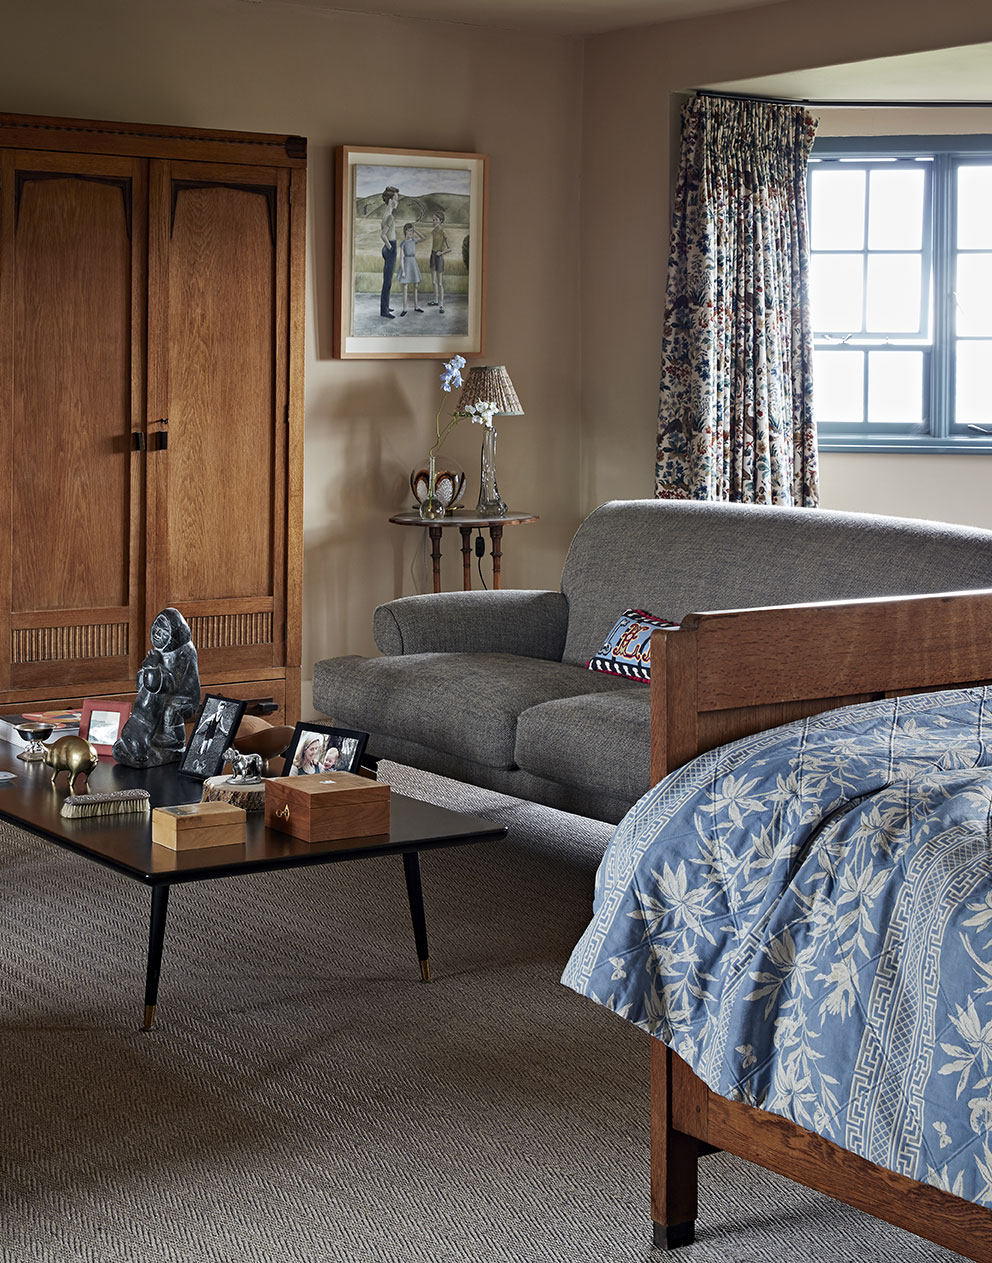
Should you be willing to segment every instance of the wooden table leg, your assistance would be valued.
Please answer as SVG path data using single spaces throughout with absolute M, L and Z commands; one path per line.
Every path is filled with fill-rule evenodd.
M 471 544 L 472 526 L 460 525 L 459 528 L 462 539 L 463 575 L 463 590 L 470 591 L 472 587 L 471 568 L 471 557 L 472 551 Z
M 501 589 L 501 544 L 503 529 L 502 524 L 494 524 L 490 526 L 492 562 L 492 568 L 493 590 Z
M 169 894 L 170 887 L 167 883 L 152 887 L 149 944 L 146 971 L 145 1004 L 143 1030 L 150 1030 L 154 1027 Z
M 419 853 L 415 851 L 403 853 L 404 869 L 411 917 L 422 980 L 430 983 L 431 976 L 425 911 L 424 907 Z
M 441 592 L 441 579 L 440 562 L 441 558 L 440 543 L 443 529 L 439 526 L 429 525 L 428 531 L 432 546 L 431 556 L 433 571 L 433 591 L 436 595 Z

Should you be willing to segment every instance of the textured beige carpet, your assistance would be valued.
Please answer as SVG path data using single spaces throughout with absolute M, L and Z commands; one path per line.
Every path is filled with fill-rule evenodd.
M 435 980 L 420 985 L 399 858 L 178 887 L 171 897 L 157 1032 L 139 1032 L 148 893 L 134 883 L 18 832 L 0 833 L 4 928 L 0 943 L 0 1068 L 2 1099 L 0 1259 L 16 1263 L 388 1261 L 392 1263 L 616 1263 L 665 1257 L 651 1249 L 647 1193 L 647 1052 L 644 1035 L 559 986 L 560 970 L 587 917 L 594 870 L 609 828 L 384 764 L 395 787 L 502 821 L 511 829 L 506 842 L 428 853 L 422 858 Z M 698 1243 L 670 1257 L 683 1263 L 850 1263 L 901 1263 L 957 1257 L 721 1154 L 703 1161 L 702 1216 Z

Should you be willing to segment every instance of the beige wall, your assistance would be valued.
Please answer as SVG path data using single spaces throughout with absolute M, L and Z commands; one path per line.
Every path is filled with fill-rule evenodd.
M 791 0 L 783 4 L 602 37 L 587 44 L 583 165 L 583 409 L 582 509 L 613 497 L 652 495 L 671 174 L 678 147 L 678 94 L 696 87 L 747 77 L 987 41 L 992 37 L 992 11 L 964 0 L 830 0 Z M 827 507 L 938 518 L 992 527 L 992 456 L 891 456 L 830 453 L 821 455 L 821 502 Z M 896 111 L 869 117 L 831 111 L 831 132 L 992 130 L 992 111 L 931 112 L 930 121 Z
M 607 498 L 651 495 L 671 159 L 678 136 L 671 94 L 707 82 L 990 39 L 992 20 L 968 0 L 834 0 L 805 0 L 578 42 L 435 23 L 321 12 L 300 5 L 204 0 L 29 0 L 5 5 L 2 53 L 3 110 L 302 134 L 310 138 L 305 516 L 304 668 L 323 655 L 371 651 L 370 616 L 375 603 L 426 587 L 422 532 L 389 527 L 385 518 L 410 502 L 405 477 L 426 450 L 440 393 L 435 362 L 337 362 L 331 357 L 333 148 L 344 143 L 483 151 L 492 155 L 487 362 L 506 363 L 526 409 L 525 418 L 506 421 L 500 431 L 500 485 L 512 506 L 541 513 L 540 523 L 506 531 L 504 573 L 506 586 L 554 586 L 573 530 L 586 511 Z M 824 502 L 836 506 L 951 517 L 992 526 L 984 493 L 991 458 L 894 458 L 833 455 L 823 458 Z M 463 424 L 446 445 L 467 469 L 469 503 L 477 492 L 479 431 Z M 459 559 L 453 542 L 445 558 L 445 585 L 457 587 Z
M 332 287 L 333 147 L 342 144 L 477 151 L 491 154 L 487 363 L 506 363 L 527 414 L 499 427 L 500 488 L 512 505 L 540 513 L 540 523 L 506 530 L 503 570 L 506 587 L 557 586 L 563 555 L 577 523 L 580 425 L 578 224 L 582 46 L 571 40 L 492 33 L 452 23 L 429 23 L 221 0 L 27 0 L 19 6 L 5 5 L 0 73 L 4 111 L 301 134 L 309 138 L 309 167 L 303 704 L 308 709 L 310 663 L 326 655 L 372 651 L 371 614 L 376 603 L 424 588 L 423 532 L 388 526 L 387 516 L 410 505 L 409 470 L 424 457 L 441 395 L 435 361 L 340 362 L 331 358 Z M 469 504 L 477 498 L 480 430 L 463 423 L 445 445 L 467 469 Z M 446 587 L 460 584 L 460 558 L 453 542 L 446 557 Z

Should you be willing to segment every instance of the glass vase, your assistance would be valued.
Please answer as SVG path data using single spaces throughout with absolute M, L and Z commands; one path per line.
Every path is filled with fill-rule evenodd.
M 491 425 L 483 428 L 483 441 L 481 455 L 480 482 L 480 495 L 476 510 L 478 516 L 499 517 L 505 515 L 507 506 L 500 495 L 497 485 L 495 463 L 496 431 Z
M 429 521 L 442 519 L 445 515 L 445 504 L 437 494 L 436 481 L 436 460 L 435 453 L 430 453 L 428 463 L 427 493 L 420 503 L 419 508 L 419 515 L 422 520 Z

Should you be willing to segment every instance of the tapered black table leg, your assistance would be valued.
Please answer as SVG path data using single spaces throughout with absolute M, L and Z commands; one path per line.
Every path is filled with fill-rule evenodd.
M 170 888 L 168 884 L 154 886 L 152 892 L 149 943 L 146 974 L 144 1023 L 144 1030 L 151 1030 L 154 1024 L 163 949 L 169 892 Z
M 408 897 L 416 947 L 423 981 L 430 982 L 430 965 L 425 912 L 424 907 L 419 852 L 404 852 L 403 858 Z

